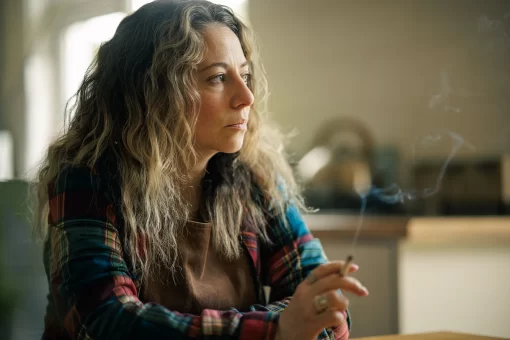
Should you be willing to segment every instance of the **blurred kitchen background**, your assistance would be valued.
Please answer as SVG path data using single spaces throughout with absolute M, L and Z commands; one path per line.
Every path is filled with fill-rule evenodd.
M 302 183 L 307 203 L 320 211 L 305 217 L 315 236 L 320 238 L 330 259 L 341 259 L 352 253 L 362 268 L 358 276 L 372 292 L 368 299 L 352 299 L 353 337 L 441 330 L 469 332 L 510 338 L 510 217 L 510 2 L 506 0 L 359 0 L 215 0 L 233 8 L 257 32 L 271 91 L 269 106 L 273 120 L 290 136 L 288 153 Z M 27 184 L 49 142 L 63 130 L 65 104 L 76 90 L 100 43 L 110 38 L 123 17 L 148 1 L 137 0 L 0 0 L 0 262 L 0 339 L 38 339 L 44 311 L 46 286 L 39 249 L 31 242 L 26 201 Z M 365 218 L 359 219 L 362 206 Z M 353 241 L 360 225 L 359 238 Z

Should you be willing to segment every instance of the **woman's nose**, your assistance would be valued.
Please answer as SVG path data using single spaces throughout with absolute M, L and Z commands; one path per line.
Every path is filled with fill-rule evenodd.
M 235 84 L 235 89 L 234 94 L 232 98 L 232 106 L 237 109 L 251 106 L 254 101 L 254 96 L 251 90 L 244 80 L 240 76 L 239 79 Z

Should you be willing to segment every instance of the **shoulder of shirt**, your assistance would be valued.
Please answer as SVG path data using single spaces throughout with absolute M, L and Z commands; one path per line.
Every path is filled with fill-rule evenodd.
M 61 167 L 54 182 L 51 183 L 49 189 L 50 196 L 58 195 L 70 191 L 91 191 L 108 193 L 107 192 L 119 192 L 119 184 L 116 177 L 108 167 L 106 162 L 105 162 L 100 159 L 95 166 L 92 167 L 84 164 L 76 165 L 64 164 Z

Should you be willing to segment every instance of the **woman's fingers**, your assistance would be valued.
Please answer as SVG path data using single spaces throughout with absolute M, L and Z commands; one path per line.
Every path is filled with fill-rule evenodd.
M 346 276 L 344 277 L 337 274 L 333 274 L 322 278 L 316 281 L 311 288 L 312 288 L 314 294 L 323 294 L 326 292 L 333 290 L 340 289 L 343 291 L 348 291 L 355 294 L 359 296 L 367 296 L 369 293 L 367 289 L 356 279 L 350 276 Z
M 347 309 L 349 303 L 346 297 L 337 290 L 333 290 L 327 292 L 323 294 L 327 301 L 327 305 L 329 309 L 334 310 L 342 311 Z
M 357 264 L 351 263 L 349 267 L 349 269 L 348 273 L 352 273 L 357 271 L 359 270 L 359 266 Z
M 334 274 L 339 274 L 345 265 L 345 261 L 333 261 L 328 263 L 320 265 L 311 272 L 307 278 L 308 283 L 312 284 L 322 278 Z M 349 273 L 356 272 L 360 267 L 352 262 L 349 267 Z
M 343 312 L 335 310 L 327 310 L 322 313 L 318 314 L 316 317 L 316 322 L 324 328 L 329 327 L 337 327 L 341 325 L 345 320 Z
M 296 289 L 289 304 L 280 315 L 278 323 L 278 333 L 281 339 L 315 339 L 321 330 L 328 327 L 337 327 L 341 325 L 345 322 L 345 314 L 350 302 L 339 290 L 351 291 L 359 295 L 363 296 L 368 294 L 365 288 L 355 279 L 347 275 L 343 277 L 340 273 L 345 265 L 344 261 L 336 261 L 321 265 L 314 269 L 306 280 L 300 283 Z M 360 268 L 356 265 L 351 263 L 349 272 L 355 272 Z

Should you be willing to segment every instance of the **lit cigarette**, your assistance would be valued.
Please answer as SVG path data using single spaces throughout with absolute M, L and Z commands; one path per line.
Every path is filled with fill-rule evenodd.
M 353 260 L 353 256 L 352 255 L 348 255 L 342 270 L 341 269 L 340 275 L 342 276 L 346 276 L 349 272 L 350 267 Z

